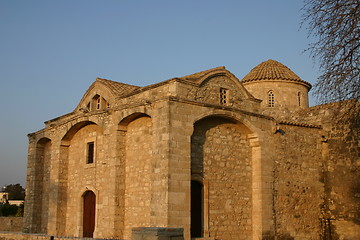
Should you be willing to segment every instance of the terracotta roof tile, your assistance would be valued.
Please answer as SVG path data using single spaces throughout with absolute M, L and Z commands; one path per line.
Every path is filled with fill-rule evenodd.
M 304 81 L 291 70 L 287 67 L 279 62 L 271 59 L 261 63 L 251 70 L 251 71 L 240 81 L 244 83 L 246 82 L 264 80 L 285 80 L 306 83 L 304 84 L 309 85 L 309 88 L 311 88 L 311 84 L 305 81 Z
M 121 96 L 127 94 L 128 94 L 142 87 L 131 85 L 130 85 L 114 81 L 100 78 L 97 78 L 96 81 L 100 82 L 109 87 L 117 96 Z

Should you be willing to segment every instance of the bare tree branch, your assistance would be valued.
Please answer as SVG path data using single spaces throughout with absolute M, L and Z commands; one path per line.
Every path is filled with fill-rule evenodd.
M 309 35 L 318 38 L 316 42 L 309 45 L 308 51 L 313 59 L 318 61 L 320 66 L 321 74 L 317 82 L 314 87 L 317 98 L 321 103 L 325 103 L 350 99 L 360 99 L 360 75 L 359 71 L 360 61 L 360 0 L 304 0 L 305 4 L 303 10 L 302 26 L 308 24 Z

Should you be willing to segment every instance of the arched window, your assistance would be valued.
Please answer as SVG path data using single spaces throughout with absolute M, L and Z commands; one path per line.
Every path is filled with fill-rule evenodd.
M 110 108 L 110 104 L 108 103 L 106 99 L 97 94 L 96 94 L 87 105 L 87 111 L 99 110 L 107 108 Z
M 299 91 L 297 97 L 298 95 L 298 105 L 300 108 L 301 104 L 301 94 Z
M 96 100 L 96 108 L 97 110 L 101 109 L 101 99 L 99 96 Z
M 272 90 L 268 92 L 268 107 L 274 107 L 275 103 L 275 100 L 274 93 Z

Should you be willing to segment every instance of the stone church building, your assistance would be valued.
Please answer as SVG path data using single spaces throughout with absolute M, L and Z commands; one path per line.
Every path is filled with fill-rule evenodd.
M 177 77 L 144 87 L 135 86 L 99 78 L 90 86 L 73 112 L 45 122 L 45 128 L 29 135 L 29 144 L 24 232 L 62 236 L 130 239 L 132 227 L 158 227 L 183 228 L 185 239 L 229 240 L 236 239 L 360 239 L 360 199 L 359 118 L 351 115 L 359 111 L 359 103 L 355 100 L 308 107 L 308 95 L 311 85 L 282 64 L 272 59 L 257 65 L 241 81 L 223 66 L 182 77 Z

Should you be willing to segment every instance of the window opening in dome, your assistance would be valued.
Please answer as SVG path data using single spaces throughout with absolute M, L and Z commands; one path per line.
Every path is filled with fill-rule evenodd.
M 268 94 L 268 107 L 274 107 L 275 103 L 274 97 L 275 99 L 274 94 L 274 92 L 273 91 L 269 91 Z
M 302 93 L 298 92 L 298 105 L 300 108 L 301 104 L 301 94 Z

